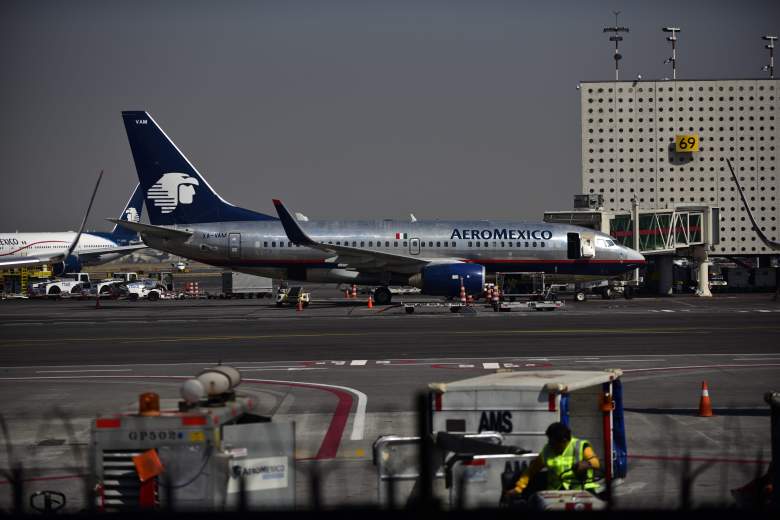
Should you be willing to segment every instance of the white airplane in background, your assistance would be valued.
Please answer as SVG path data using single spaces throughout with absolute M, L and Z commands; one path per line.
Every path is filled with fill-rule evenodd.
M 148 247 L 139 242 L 138 234 L 116 225 L 111 232 L 83 232 L 87 217 L 86 214 L 79 233 L 71 231 L 63 232 L 30 232 L 0 233 L 0 269 L 8 269 L 46 264 L 52 264 L 55 274 L 80 271 L 83 265 L 95 265 L 113 260 L 137 250 Z M 143 207 L 143 194 L 137 185 L 119 219 L 123 221 L 139 222 Z M 102 171 L 90 201 L 90 209 L 102 175 Z

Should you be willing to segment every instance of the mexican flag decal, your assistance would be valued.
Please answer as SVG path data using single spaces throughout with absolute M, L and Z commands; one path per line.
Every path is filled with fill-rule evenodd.
M 406 233 L 402 233 L 396 232 L 395 234 L 395 238 L 398 239 L 406 239 L 408 238 L 408 234 Z

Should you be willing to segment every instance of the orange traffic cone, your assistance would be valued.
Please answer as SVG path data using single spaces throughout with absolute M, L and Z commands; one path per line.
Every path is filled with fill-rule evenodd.
M 371 309 L 373 308 L 373 299 L 371 294 L 369 294 L 369 296 L 367 304 L 368 308 Z
M 703 417 L 709 417 L 713 416 L 712 406 L 708 390 L 707 382 L 703 380 L 702 385 L 701 394 L 699 407 L 698 416 Z
M 357 296 L 357 288 L 355 284 L 353 284 L 351 289 L 351 296 L 352 298 L 356 298 Z
M 303 311 L 303 303 L 301 299 L 299 299 L 297 303 L 296 310 L 300 312 L 301 311 Z

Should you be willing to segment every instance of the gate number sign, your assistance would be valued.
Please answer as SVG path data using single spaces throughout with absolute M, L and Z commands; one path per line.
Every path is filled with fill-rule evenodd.
M 675 152 L 699 152 L 699 136 L 696 134 L 684 134 L 682 135 L 675 135 Z

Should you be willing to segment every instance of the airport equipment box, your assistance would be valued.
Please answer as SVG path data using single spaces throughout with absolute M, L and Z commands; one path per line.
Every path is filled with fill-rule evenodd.
M 114 511 L 164 507 L 169 502 L 177 510 L 217 511 L 237 508 L 243 493 L 244 505 L 251 508 L 294 508 L 295 479 L 294 464 L 294 423 L 272 423 L 269 418 L 253 414 L 257 402 L 251 397 L 234 397 L 223 402 L 208 402 L 185 409 L 161 409 L 153 415 L 138 413 L 122 413 L 100 417 L 93 421 L 91 453 L 96 481 L 96 499 L 101 510 Z
M 621 369 L 611 369 L 602 371 L 551 370 L 503 372 L 447 383 L 434 383 L 429 385 L 432 430 L 468 434 L 487 432 L 498 432 L 504 436 L 505 442 L 533 452 L 540 452 L 546 443 L 545 429 L 552 423 L 560 421 L 571 428 L 573 436 L 588 440 L 593 446 L 601 460 L 612 461 L 604 468 L 607 478 L 625 476 L 627 455 L 622 402 Z

